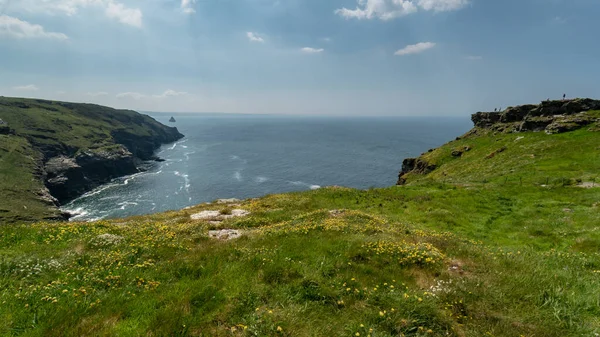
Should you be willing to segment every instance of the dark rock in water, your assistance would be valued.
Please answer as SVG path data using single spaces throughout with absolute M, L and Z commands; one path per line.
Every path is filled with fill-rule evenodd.
M 61 214 L 62 220 L 68 221 L 71 217 L 72 217 L 74 216 L 70 213 L 65 211 L 61 211 L 60 216 Z
M 169 119 L 169 122 L 173 122 L 172 123 L 176 122 L 176 121 L 173 116 Z

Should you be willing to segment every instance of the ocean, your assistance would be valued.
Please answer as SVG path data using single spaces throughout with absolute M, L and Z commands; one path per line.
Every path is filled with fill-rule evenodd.
M 171 114 L 150 114 L 165 125 L 176 126 L 186 137 L 176 143 L 164 145 L 156 153 L 166 161 L 152 163 L 147 171 L 116 179 L 64 205 L 61 209 L 76 214 L 72 220 L 94 220 L 138 215 L 177 209 L 222 198 L 247 198 L 282 192 L 316 189 L 325 186 L 338 185 L 362 189 L 395 185 L 404 158 L 417 156 L 423 152 L 441 145 L 468 131 L 472 125 L 469 118 L 411 117 L 308 117 L 263 115 L 185 114 L 175 115 L 176 123 L 168 123 Z

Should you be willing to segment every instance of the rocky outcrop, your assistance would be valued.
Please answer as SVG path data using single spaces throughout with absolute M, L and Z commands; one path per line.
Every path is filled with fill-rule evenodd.
M 36 187 L 32 190 L 25 184 L 20 184 L 10 192 L 15 194 L 17 199 L 39 206 L 31 217 L 24 211 L 12 211 L 17 215 L 10 215 L 11 222 L 17 219 L 65 219 L 68 215 L 59 213 L 58 206 L 120 176 L 129 175 L 144 169 L 145 161 L 151 160 L 160 161 L 153 153 L 162 145 L 176 141 L 184 137 L 176 128 L 163 125 L 151 117 L 131 110 L 121 110 L 99 105 L 0 96 L 0 138 L 9 135 L 14 136 L 17 143 L 23 145 L 24 152 L 20 154 L 29 165 L 24 166 L 18 161 L 8 163 L 10 169 L 22 173 L 24 181 L 34 180 Z M 0 222 L 4 219 L 0 213 Z
M 143 136 L 133 133 L 126 129 L 120 129 L 111 131 L 111 135 L 115 142 L 123 145 L 135 156 L 143 160 L 155 160 L 154 152 L 163 144 L 171 143 L 180 139 L 184 136 L 178 132 L 177 128 L 162 126 L 161 127 L 153 129 L 153 136 Z
M 538 104 L 530 104 L 511 107 L 499 112 L 478 112 L 472 115 L 471 119 L 475 127 L 464 136 L 468 137 L 482 133 L 483 129 L 507 133 L 511 132 L 542 131 L 551 134 L 572 131 L 588 125 L 594 125 L 588 129 L 594 131 L 600 131 L 600 118 L 598 113 L 588 113 L 594 110 L 600 110 L 600 100 L 578 98 L 570 100 L 563 100 L 545 101 Z M 403 161 L 402 168 L 399 174 L 397 185 L 403 185 L 407 183 L 407 175 L 412 174 L 427 174 L 436 169 L 436 165 L 429 163 L 422 156 L 418 158 L 408 158 Z M 471 149 L 468 145 L 459 149 L 453 149 L 450 154 L 454 158 L 458 159 Z M 485 157 L 490 159 L 506 150 L 506 147 L 501 147 Z M 457 140 L 462 139 L 458 136 Z
M 405 176 L 410 173 L 421 174 L 427 174 L 436 169 L 436 165 L 431 164 L 421 158 L 407 158 L 403 160 L 402 169 L 399 175 L 397 185 L 403 185 L 407 182 Z
M 51 158 L 45 165 L 46 177 L 46 185 L 52 195 L 61 203 L 73 199 L 98 186 L 118 177 L 135 173 L 139 171 L 137 164 L 138 160 L 132 153 L 122 146 L 118 146 L 112 149 L 98 151 L 86 150 L 73 157 L 59 156 Z
M 582 113 L 592 110 L 600 110 L 600 100 L 586 99 L 579 99 L 560 101 L 556 100 L 552 101 L 544 101 L 537 105 L 523 105 L 514 107 L 510 107 L 503 111 L 499 112 L 478 112 L 472 115 L 472 120 L 475 126 L 479 128 L 491 129 L 495 131 L 504 132 L 543 131 L 550 133 L 566 132 L 598 121 L 599 119 Z

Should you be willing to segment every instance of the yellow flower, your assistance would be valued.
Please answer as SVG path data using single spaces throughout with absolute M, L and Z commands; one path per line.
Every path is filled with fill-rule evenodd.
M 356 331 L 355 336 L 360 336 L 360 334 L 361 333 L 357 332 Z
M 277 330 L 278 332 L 282 332 L 284 330 L 279 326 L 278 325 Z
M 380 316 L 384 316 L 384 312 L 380 311 L 379 314 Z

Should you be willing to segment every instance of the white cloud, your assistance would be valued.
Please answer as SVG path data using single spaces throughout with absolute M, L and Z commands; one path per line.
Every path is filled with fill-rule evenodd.
M 336 14 L 348 19 L 354 18 L 357 19 L 370 19 L 377 18 L 384 21 L 396 18 L 417 12 L 419 9 L 427 11 L 433 11 L 437 12 L 457 10 L 467 5 L 470 0 L 357 0 L 357 7 L 354 9 L 343 8 L 335 10 Z
M 473 61 L 481 60 L 484 58 L 481 56 L 474 55 L 470 55 L 465 57 L 467 58 L 465 59 Z
M 421 42 L 413 45 L 409 45 L 395 52 L 394 55 L 401 56 L 421 53 L 434 47 L 435 47 L 436 44 L 431 42 Z
M 106 15 L 110 18 L 115 19 L 121 23 L 129 25 L 140 28 L 142 27 L 142 13 L 140 9 L 127 8 L 122 3 L 117 3 L 110 1 L 106 8 Z
M 466 6 L 469 2 L 469 0 L 418 0 L 418 6 L 423 9 L 427 11 L 434 11 L 438 12 L 447 11 L 451 11 L 460 9 Z
M 0 38 L 5 37 L 19 39 L 25 39 L 40 38 L 62 40 L 68 40 L 68 38 L 65 34 L 53 32 L 46 32 L 42 26 L 34 24 L 12 17 L 5 15 L 0 15 Z
M 23 91 L 36 91 L 40 89 L 35 85 L 31 84 L 28 85 L 18 86 L 13 87 L 14 90 Z
M 181 0 L 181 8 L 185 14 L 192 14 L 196 12 L 194 8 L 193 7 L 196 2 L 196 0 Z
M 354 9 L 350 9 L 344 8 L 335 10 L 335 13 L 346 18 L 367 19 L 378 18 L 382 20 L 387 20 L 413 13 L 417 11 L 416 5 L 411 0 L 358 0 L 358 6 Z
M 140 93 L 134 92 L 127 92 L 123 93 L 120 93 L 115 96 L 118 98 L 129 98 L 137 100 L 147 97 L 146 95 Z
M 159 95 L 154 95 L 154 97 L 159 98 L 163 98 L 181 96 L 188 95 L 188 93 L 186 92 L 178 92 L 170 89 L 168 90 L 167 90 L 163 93 Z
M 77 14 L 81 8 L 86 8 L 91 7 L 103 10 L 105 15 L 110 18 L 118 21 L 124 24 L 138 27 L 142 27 L 142 11 L 138 8 L 128 8 L 123 4 L 115 0 L 21 0 L 13 6 L 29 12 L 33 12 L 54 15 L 61 14 L 69 16 L 73 16 Z
M 324 49 L 320 48 L 319 49 L 310 47 L 305 47 L 300 49 L 302 50 L 301 51 L 305 53 L 313 54 L 316 53 L 320 53 L 324 51 Z
M 254 42 L 264 43 L 265 42 L 263 38 L 256 33 L 252 32 L 247 32 L 246 34 L 249 40 L 249 41 Z
M 106 92 L 88 92 L 86 95 L 94 97 L 106 96 L 109 94 Z

